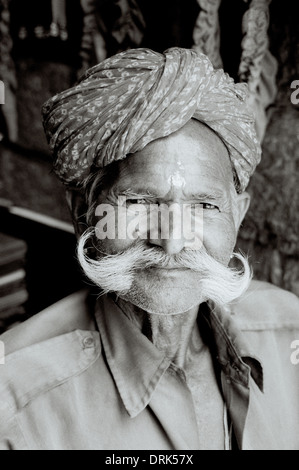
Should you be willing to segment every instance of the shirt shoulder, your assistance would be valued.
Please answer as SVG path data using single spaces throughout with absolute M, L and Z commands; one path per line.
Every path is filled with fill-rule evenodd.
M 88 291 L 82 290 L 70 295 L 64 298 L 23 322 L 2 334 L 0 340 L 4 342 L 5 346 L 5 354 L 7 355 L 18 350 L 63 334 L 68 333 L 76 329 L 91 329 L 94 322 L 89 303 Z
M 98 331 L 89 329 L 89 320 L 87 316 L 85 303 L 86 293 L 79 292 L 61 301 L 0 336 L 4 351 L 4 356 L 0 365 L 0 423 L 4 416 L 8 419 L 7 413 L 13 414 L 42 393 L 62 384 L 70 378 L 81 373 L 97 360 L 101 352 L 100 340 Z
M 289 329 L 299 329 L 299 298 L 294 294 L 290 292 L 266 282 L 258 281 L 252 281 L 250 286 L 246 293 L 232 306 L 232 313 L 239 327 L 243 330 Z

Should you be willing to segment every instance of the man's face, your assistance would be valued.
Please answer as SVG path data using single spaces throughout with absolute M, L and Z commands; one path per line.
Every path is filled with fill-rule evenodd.
M 117 178 L 110 187 L 101 193 L 98 204 L 106 203 L 118 206 L 119 197 L 126 198 L 127 204 L 158 205 L 164 204 L 169 205 L 176 203 L 181 207 L 186 204 L 191 206 L 200 205 L 203 216 L 203 226 L 202 243 L 207 253 L 222 264 L 227 266 L 235 244 L 238 223 L 233 216 L 233 203 L 235 218 L 238 210 L 237 197 L 232 199 L 232 189 L 233 177 L 227 149 L 215 133 L 199 122 L 191 120 L 184 128 L 166 138 L 157 140 L 149 144 L 142 150 L 128 157 L 119 163 L 119 170 Z M 180 313 L 186 311 L 205 300 L 197 288 L 201 274 L 189 269 L 172 269 L 171 265 L 167 268 L 140 269 L 125 299 L 149 312 L 156 313 Z M 189 244 L 183 237 L 173 239 L 171 232 L 174 228 L 175 222 L 170 227 L 169 238 L 156 237 L 152 238 L 149 230 L 147 239 L 142 240 L 147 247 L 157 247 L 171 256 L 181 253 Z M 106 254 L 115 254 L 130 247 L 135 241 L 128 237 L 124 239 L 104 239 L 99 242 L 99 249 Z

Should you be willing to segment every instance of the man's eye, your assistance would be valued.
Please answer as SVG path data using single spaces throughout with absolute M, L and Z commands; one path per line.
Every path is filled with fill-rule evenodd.
M 210 210 L 216 210 L 220 211 L 218 206 L 208 203 L 201 203 L 201 204 L 203 208 L 203 209 Z
M 126 201 L 126 205 L 128 206 L 132 204 L 148 204 L 148 201 L 146 199 L 142 198 L 138 199 L 127 199 Z

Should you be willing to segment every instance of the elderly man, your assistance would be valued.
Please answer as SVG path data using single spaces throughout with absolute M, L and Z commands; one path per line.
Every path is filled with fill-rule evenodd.
M 254 131 L 254 123 L 247 106 L 245 85 L 237 84 L 221 70 L 214 70 L 207 57 L 190 50 L 173 48 L 161 55 L 145 48 L 127 51 L 110 58 L 86 72 L 76 86 L 53 97 L 43 108 L 45 130 L 55 158 L 55 172 L 65 184 L 78 238 L 78 258 L 87 277 L 98 287 L 96 296 L 80 291 L 1 336 L 6 349 L 5 365 L 1 365 L 0 446 L 5 449 L 201 449 L 299 449 L 299 368 L 293 348 L 299 338 L 299 302 L 296 296 L 268 284 L 251 280 L 251 273 L 246 257 L 233 252 L 238 231 L 249 204 L 249 196 L 244 190 L 260 158 L 260 149 Z M 228 266 L 235 255 L 240 270 Z

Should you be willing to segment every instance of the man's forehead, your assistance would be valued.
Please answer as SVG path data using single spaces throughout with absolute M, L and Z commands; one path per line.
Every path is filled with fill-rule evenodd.
M 129 156 L 119 163 L 119 172 L 116 184 L 122 190 L 129 189 L 132 184 L 136 190 L 152 190 L 155 185 L 162 185 L 172 181 L 174 185 L 190 186 L 190 191 L 195 191 L 198 186 L 200 190 L 209 191 L 211 187 L 222 187 L 233 181 L 232 167 L 226 147 L 216 134 L 204 125 L 192 120 L 179 131 L 167 137 L 159 139 L 151 143 L 141 150 Z
M 146 145 L 142 150 L 143 153 L 152 153 L 171 150 L 178 154 L 181 154 L 184 158 L 184 153 L 190 149 L 194 152 L 194 157 L 196 157 L 197 153 L 202 150 L 206 151 L 206 156 L 208 159 L 213 151 L 225 155 L 227 162 L 229 159 L 229 154 L 226 146 L 221 138 L 210 128 L 205 124 L 195 119 L 190 119 L 184 126 L 177 131 L 166 136 L 155 140 Z

